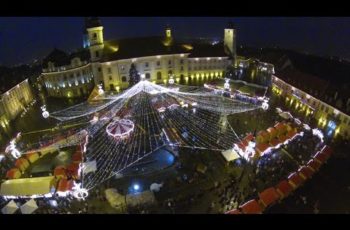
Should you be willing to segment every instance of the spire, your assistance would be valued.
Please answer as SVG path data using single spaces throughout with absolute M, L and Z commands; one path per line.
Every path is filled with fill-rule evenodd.
M 227 28 L 230 29 L 235 29 L 235 26 L 233 22 L 231 21 L 229 21 L 227 25 Z
M 98 27 L 102 26 L 102 24 L 99 18 L 97 17 L 85 17 L 85 27 L 86 29 L 91 28 Z
M 171 30 L 170 24 L 166 24 L 165 30 Z

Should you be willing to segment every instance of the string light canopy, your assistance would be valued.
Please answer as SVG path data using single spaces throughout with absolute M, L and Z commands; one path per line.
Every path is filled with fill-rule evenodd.
M 51 114 L 52 117 L 64 122 L 69 122 L 88 118 L 85 129 L 88 134 L 84 150 L 84 159 L 88 162 L 96 162 L 96 170 L 83 175 L 82 187 L 87 191 L 92 188 L 110 178 L 121 173 L 125 169 L 129 167 L 155 151 L 167 145 L 174 146 L 221 151 L 233 148 L 234 144 L 238 142 L 239 138 L 227 120 L 228 115 L 250 111 L 261 108 L 255 104 L 221 96 L 208 89 L 180 86 L 176 88 L 160 86 L 143 79 L 132 87 L 118 95 L 110 96 L 105 96 L 96 101 L 83 103 Z

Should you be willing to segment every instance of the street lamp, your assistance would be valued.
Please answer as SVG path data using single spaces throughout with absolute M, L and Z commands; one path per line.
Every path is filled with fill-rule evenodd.
M 43 118 L 47 119 L 50 115 L 48 111 L 46 109 L 46 105 L 44 105 L 41 107 L 42 113 Z
M 104 91 L 102 87 L 102 84 L 99 84 L 98 87 L 98 94 L 100 95 L 104 94 Z
M 230 79 L 225 79 L 224 89 L 229 90 L 230 90 L 230 84 L 229 83 Z
M 172 84 L 170 85 L 174 84 L 175 80 L 174 82 L 174 79 L 172 75 L 169 80 L 169 84 Z

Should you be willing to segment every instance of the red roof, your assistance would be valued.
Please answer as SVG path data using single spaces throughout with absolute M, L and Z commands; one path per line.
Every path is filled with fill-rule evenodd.
M 263 210 L 262 209 L 261 207 L 255 199 L 254 199 L 252 200 L 251 200 L 247 202 L 240 206 L 240 208 L 242 211 L 242 213 L 247 214 L 261 214 Z
M 325 145 L 322 149 L 321 152 L 325 154 L 325 156 L 326 154 L 328 158 L 332 155 L 333 151 L 329 146 Z
M 247 135 L 244 139 L 244 141 L 245 139 L 248 143 L 254 139 L 254 135 L 252 134 Z
M 70 164 L 67 168 L 67 170 L 71 175 L 76 176 L 78 175 L 79 165 L 80 164 L 74 163 Z
M 288 196 L 293 190 L 293 188 L 287 180 L 285 180 L 281 181 L 276 187 L 276 190 L 281 193 L 284 197 Z
M 18 169 L 19 168 L 23 165 L 29 165 L 29 163 L 27 159 L 20 157 L 22 158 L 18 158 L 15 163 L 15 165 Z
M 241 143 L 242 145 L 246 147 L 247 145 L 248 147 L 248 142 L 246 140 L 242 140 Z
M 286 134 L 286 136 L 289 140 L 290 139 L 296 135 L 298 133 L 294 130 L 292 130 L 290 131 Z
M 63 166 L 57 166 L 54 170 L 54 176 L 65 175 L 66 175 L 66 168 Z
M 233 209 L 233 210 L 228 211 L 224 214 L 242 214 L 242 212 L 237 209 Z
M 302 167 L 298 169 L 300 176 L 304 177 L 305 180 L 309 178 L 311 178 L 314 173 L 314 172 L 310 167 L 306 166 L 302 166 Z
M 322 164 L 318 162 L 313 159 L 311 159 L 307 164 L 307 166 L 311 167 L 314 171 L 318 171 L 321 165 Z
M 280 137 L 279 135 L 279 139 L 278 137 L 280 143 L 284 143 L 288 138 L 286 137 L 288 136 L 282 135 Z
M 271 138 L 272 138 L 276 137 L 278 133 L 276 129 L 273 127 L 271 127 L 267 129 L 268 132 Z
M 261 152 L 263 152 L 268 148 L 270 147 L 268 144 L 264 143 L 260 143 L 256 145 L 255 149 Z
M 288 180 L 291 185 L 292 185 L 294 189 L 300 186 L 304 181 L 304 179 L 297 173 L 295 172 L 293 173 L 288 176 Z
M 285 129 L 286 127 L 287 126 L 283 123 L 278 123 L 274 126 L 277 130 L 281 129 Z
M 271 187 L 266 189 L 263 192 L 259 193 L 259 196 L 260 200 L 264 205 L 266 207 L 270 205 L 279 200 L 280 197 L 275 188 Z
M 79 152 L 74 153 L 72 157 L 72 161 L 75 162 L 81 162 L 82 160 L 82 154 L 79 150 Z
M 20 173 L 19 169 L 17 168 L 13 168 L 9 170 L 8 170 L 6 174 L 6 178 L 13 179 L 16 173 Z
M 327 155 L 320 152 L 316 154 L 313 158 L 321 163 L 325 163 L 326 162 L 328 158 Z
M 73 182 L 72 180 L 68 180 L 63 178 L 63 179 L 60 180 L 58 186 L 57 190 L 63 192 L 70 190 L 73 188 Z
M 277 141 L 279 140 L 275 138 L 271 140 L 270 143 L 271 146 L 276 146 L 281 142 Z

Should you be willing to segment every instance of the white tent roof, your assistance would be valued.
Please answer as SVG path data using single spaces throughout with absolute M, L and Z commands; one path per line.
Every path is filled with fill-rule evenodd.
M 20 207 L 22 214 L 32 214 L 36 209 L 37 211 L 38 207 L 34 199 L 30 199 L 32 200 L 27 201 L 25 204 Z
M 12 200 L 11 200 L 6 206 L 2 208 L 1 212 L 4 214 L 11 214 L 15 213 L 18 208 L 17 204 Z
M 282 118 L 287 119 L 293 118 L 293 116 L 288 112 L 281 112 L 283 113 L 279 113 L 279 114 Z
M 83 163 L 83 173 L 84 175 L 89 173 L 91 172 L 95 172 L 97 169 L 97 165 L 96 160 L 92 161 L 91 161 Z
M 50 176 L 48 177 L 24 178 L 9 180 L 6 181 L 1 184 L 0 195 L 17 196 L 45 195 L 52 192 L 51 191 L 51 190 L 54 185 L 54 176 Z
M 223 156 L 226 160 L 227 161 L 229 162 L 234 160 L 240 158 L 240 157 L 237 152 L 233 149 L 227 149 L 229 150 L 222 151 L 222 154 Z
M 154 192 L 159 192 L 161 188 L 163 185 L 163 184 L 154 183 L 150 185 L 150 190 Z
M 155 202 L 156 202 L 154 194 L 152 191 L 151 191 L 148 190 L 143 192 L 134 194 L 128 194 L 126 197 L 126 202 L 128 206 L 134 207 L 138 205 L 141 205 L 152 204 Z
M 111 189 L 106 189 L 105 192 L 106 198 L 111 205 L 113 207 L 117 207 L 126 205 L 125 204 L 125 196 L 119 193 L 118 192 L 116 189 L 110 188 Z

